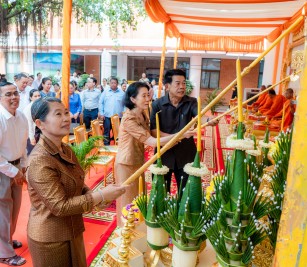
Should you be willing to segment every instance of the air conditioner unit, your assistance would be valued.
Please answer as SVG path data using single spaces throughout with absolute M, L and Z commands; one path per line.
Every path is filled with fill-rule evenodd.
M 245 88 L 244 91 L 243 97 L 243 101 L 245 101 L 250 98 L 257 94 L 261 91 L 260 88 Z M 248 104 L 251 104 L 257 100 L 257 98 L 255 99 L 250 101 Z

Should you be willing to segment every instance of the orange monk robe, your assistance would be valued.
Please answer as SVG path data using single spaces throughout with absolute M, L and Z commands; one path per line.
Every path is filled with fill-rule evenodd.
M 276 95 L 272 100 L 273 102 L 269 110 L 262 112 L 262 114 L 266 116 L 270 119 L 273 117 L 274 117 L 283 109 L 283 105 L 286 99 L 283 95 Z
M 286 131 L 291 125 L 293 121 L 294 117 L 294 115 L 292 111 L 291 110 L 291 106 L 290 106 L 292 99 L 287 99 L 284 104 L 285 111 L 284 120 L 283 130 Z M 270 123 L 270 127 L 275 128 L 280 128 L 281 126 L 282 120 L 282 116 L 283 110 L 280 111 L 280 112 L 273 117 Z
M 255 101 L 252 105 L 253 107 L 258 106 L 260 107 L 265 101 L 266 97 L 268 94 L 267 92 L 263 94 L 258 97 L 257 101 Z
M 267 111 L 270 110 L 271 107 L 273 103 L 273 101 L 270 97 L 269 95 L 266 95 L 264 103 L 260 106 L 259 105 L 258 112 L 259 110 L 262 114 Z

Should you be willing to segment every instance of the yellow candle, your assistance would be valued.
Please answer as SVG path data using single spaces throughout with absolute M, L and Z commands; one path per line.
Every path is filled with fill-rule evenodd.
M 284 126 L 285 112 L 285 103 L 283 106 L 282 118 L 281 127 L 281 132 L 283 130 Z
M 238 102 L 238 120 L 239 122 L 243 122 L 243 108 L 242 104 L 243 100 L 242 93 L 243 95 L 242 88 L 242 82 L 241 71 L 241 67 L 239 57 L 236 62 L 236 66 L 237 82 L 237 88 Z
M 157 158 L 160 158 L 161 154 L 160 156 L 160 129 L 159 120 L 158 113 L 156 113 L 156 127 L 157 135 L 156 133 L 157 139 Z
M 197 151 L 200 152 L 201 150 L 201 100 L 199 96 L 198 98 L 198 116 L 197 133 Z

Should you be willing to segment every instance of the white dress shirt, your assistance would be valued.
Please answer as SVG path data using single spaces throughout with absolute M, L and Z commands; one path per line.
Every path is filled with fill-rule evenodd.
M 23 111 L 26 106 L 30 103 L 29 95 L 29 91 L 30 92 L 32 88 L 28 86 L 26 87 L 24 91 L 20 91 L 17 85 L 15 84 L 14 84 L 16 87 L 20 95 L 20 100 L 18 109 L 19 111 Z
M 35 128 L 36 126 L 34 122 L 33 121 L 31 114 L 31 109 L 33 102 L 31 102 L 24 108 L 23 112 L 26 117 L 26 118 L 28 122 L 29 131 L 28 132 L 28 136 L 30 140 L 34 139 L 35 132 Z
M 17 110 L 15 116 L 10 113 L 0 104 L 0 172 L 12 178 L 15 177 L 18 172 L 18 168 L 7 162 L 12 161 L 19 159 L 21 160 L 20 165 L 22 167 L 26 167 L 27 152 L 26 145 L 27 147 L 28 129 L 28 123 L 26 118 L 23 113 Z

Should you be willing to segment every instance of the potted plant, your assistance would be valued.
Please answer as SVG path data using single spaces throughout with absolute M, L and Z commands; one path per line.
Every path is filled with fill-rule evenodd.
M 190 80 L 186 80 L 186 93 L 185 94 L 189 96 L 193 90 L 194 88 L 194 87 L 191 81 Z
M 87 140 L 78 144 L 73 144 L 71 147 L 77 158 L 80 165 L 86 174 L 93 165 L 96 160 L 102 157 L 98 154 L 99 152 L 98 147 L 99 149 L 99 142 L 104 138 L 101 136 L 94 136 L 96 137 L 91 137 Z
M 213 92 L 209 92 L 206 94 L 205 101 L 206 105 L 207 105 L 213 101 L 218 95 L 220 90 L 220 88 L 217 88 L 212 91 Z M 222 99 L 218 101 L 215 105 L 212 106 L 210 110 L 213 116 L 216 110 L 217 106 L 225 105 L 224 98 L 222 98 Z

